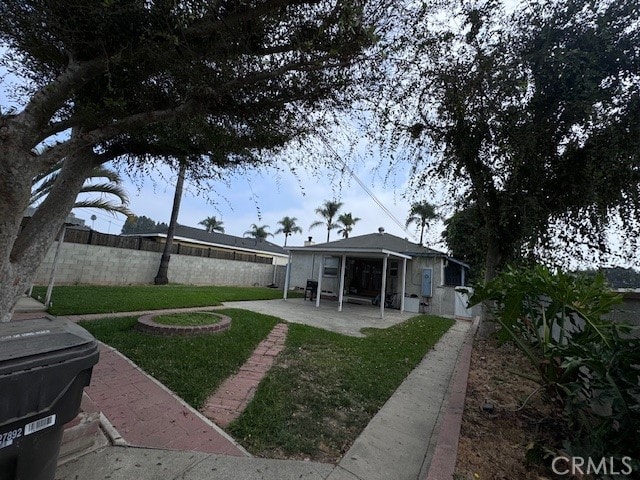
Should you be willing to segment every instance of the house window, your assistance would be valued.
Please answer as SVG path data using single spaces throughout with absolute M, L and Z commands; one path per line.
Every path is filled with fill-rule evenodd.
M 339 257 L 332 257 L 328 256 L 324 258 L 324 268 L 323 275 L 326 277 L 337 277 L 338 273 L 339 261 Z
M 389 271 L 389 275 L 392 277 L 397 277 L 398 273 L 398 261 L 392 261 L 390 262 Z
M 462 281 L 462 269 L 465 268 L 460 265 L 453 262 L 448 262 L 445 268 L 445 286 L 463 286 Z

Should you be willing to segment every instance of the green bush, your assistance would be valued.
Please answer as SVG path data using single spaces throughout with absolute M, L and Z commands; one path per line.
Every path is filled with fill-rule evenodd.
M 537 373 L 534 377 L 543 387 L 550 400 L 556 403 L 564 418 L 566 426 L 563 449 L 567 455 L 595 459 L 632 457 L 635 471 L 640 471 L 637 449 L 640 444 L 640 340 L 630 334 L 632 329 L 629 325 L 611 322 L 603 318 L 622 299 L 608 289 L 602 276 L 588 278 L 561 273 L 554 274 L 542 266 L 518 270 L 510 269 L 476 291 L 471 301 L 475 304 L 484 301 L 500 327 L 497 334 L 501 341 L 511 340 L 526 354 Z

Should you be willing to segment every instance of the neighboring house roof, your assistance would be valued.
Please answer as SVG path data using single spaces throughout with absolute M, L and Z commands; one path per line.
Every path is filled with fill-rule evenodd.
M 617 267 L 615 268 L 603 268 L 601 270 L 610 286 L 613 290 L 622 289 L 640 289 L 640 272 L 637 271 L 631 268 L 625 268 Z
M 211 233 L 201 229 L 179 225 L 175 228 L 174 241 L 185 241 L 209 246 L 246 251 L 272 254 L 278 256 L 287 256 L 287 252 L 280 246 L 267 241 L 248 237 L 239 237 L 217 232 Z M 166 228 L 161 228 L 157 230 L 142 234 L 129 235 L 132 236 L 155 237 L 166 237 Z
M 77 217 L 71 211 L 65 220 L 65 225 L 70 226 L 83 227 L 84 229 L 88 229 L 85 220 Z M 32 217 L 36 211 L 36 207 L 28 207 L 24 213 L 24 217 Z
M 301 247 L 291 247 L 286 249 L 292 251 L 324 252 L 371 253 L 381 253 L 392 252 L 411 257 L 422 256 L 429 256 L 446 258 L 466 267 L 469 265 L 449 257 L 446 253 L 413 243 L 408 240 L 386 233 L 372 233 L 309 246 Z

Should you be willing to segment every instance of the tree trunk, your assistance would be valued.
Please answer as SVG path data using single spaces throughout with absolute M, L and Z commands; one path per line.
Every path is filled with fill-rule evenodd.
M 485 283 L 491 281 L 496 276 L 503 257 L 500 249 L 496 241 L 490 241 L 487 250 L 485 261 L 485 274 L 484 279 Z M 483 301 L 482 308 L 481 319 L 478 331 L 478 335 L 483 338 L 487 338 L 496 331 L 497 325 L 490 315 L 489 306 Z
M 169 283 L 168 274 L 168 270 L 174 234 L 177 222 L 183 191 L 183 187 L 186 169 L 186 163 L 181 162 L 179 168 L 178 177 L 174 197 L 170 221 L 168 228 L 166 241 L 162 255 L 161 260 L 157 274 L 154 280 L 154 284 L 159 285 L 165 285 Z
M 90 157 L 86 158 L 87 150 L 80 150 L 72 157 L 66 158 L 57 180 L 46 198 L 20 232 L 23 215 L 29 202 L 33 177 L 38 173 L 41 166 L 36 158 L 30 151 L 26 152 L 19 146 L 10 144 L 3 139 L 0 143 L 0 321 L 6 322 L 10 321 L 18 300 L 33 282 L 36 272 L 54 241 L 57 234 L 71 210 L 78 194 L 88 174 L 95 166 Z

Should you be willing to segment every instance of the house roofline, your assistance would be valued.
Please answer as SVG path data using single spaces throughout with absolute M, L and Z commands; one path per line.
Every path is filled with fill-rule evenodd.
M 304 247 L 286 247 L 285 250 L 292 252 L 326 253 L 331 253 L 335 254 L 348 253 L 363 255 L 372 254 L 389 255 L 410 260 L 415 257 L 441 257 L 453 262 L 465 268 L 470 269 L 469 265 L 445 254 L 434 250 L 429 252 L 396 252 L 385 249 L 346 248 L 328 247 L 321 247 L 308 246 Z
M 393 256 L 410 260 L 412 258 L 410 255 L 385 249 L 373 249 L 351 248 L 320 247 L 318 248 L 310 246 L 305 247 L 289 247 L 285 248 L 290 252 L 326 253 L 341 254 L 345 254 L 349 253 L 362 255 L 375 254 L 385 256 Z

